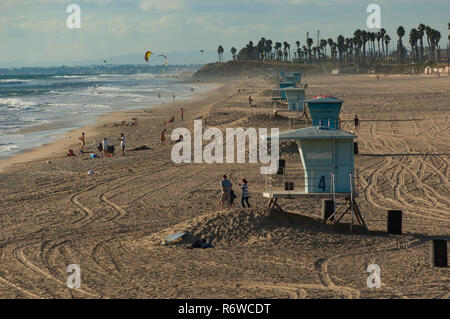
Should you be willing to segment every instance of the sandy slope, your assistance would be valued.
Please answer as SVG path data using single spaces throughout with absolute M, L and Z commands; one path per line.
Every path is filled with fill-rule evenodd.
M 132 112 L 143 120 L 137 127 L 122 129 L 110 123 L 100 126 L 102 135 L 117 136 L 124 130 L 130 148 L 146 145 L 153 149 L 107 159 L 92 160 L 85 157 L 69 158 L 59 156 L 26 163 L 18 164 L 1 173 L 0 186 L 0 296 L 4 298 L 182 298 L 258 297 L 266 298 L 449 298 L 450 270 L 430 268 L 429 240 L 436 237 L 450 238 L 449 150 L 450 77 L 388 77 L 350 76 L 305 78 L 309 84 L 308 97 L 324 92 L 345 99 L 342 116 L 344 129 L 350 130 L 353 113 L 357 113 L 363 122 L 359 135 L 360 155 L 355 159 L 359 177 L 359 204 L 373 233 L 350 232 L 347 225 L 331 226 L 318 221 L 321 203 L 312 199 L 280 202 L 292 215 L 276 212 L 269 214 L 264 208 L 266 203 L 260 194 L 264 189 L 264 180 L 259 174 L 260 164 L 173 164 L 170 157 L 171 145 L 161 147 L 158 143 L 163 119 L 175 114 L 178 120 L 168 129 L 184 126 L 192 128 L 194 116 L 205 116 L 208 125 L 222 128 L 243 126 L 287 128 L 286 113 L 272 119 L 268 91 L 275 84 L 266 80 L 236 80 L 198 99 L 182 103 L 186 111 L 185 122 L 181 124 L 177 115 L 179 104 L 157 110 Z M 252 210 L 218 211 L 218 183 L 223 172 L 230 175 L 235 184 L 244 176 L 250 181 Z M 405 236 L 385 235 L 387 209 L 403 209 Z M 66 266 L 73 263 L 80 264 L 82 271 L 82 289 L 71 291 L 66 286 Z M 375 291 L 366 287 L 366 268 L 371 262 L 381 266 L 382 288 Z M 167 247 L 158 244 L 165 236 L 176 231 L 188 231 L 188 236 L 178 245 Z M 209 238 L 215 247 L 211 249 L 185 249 L 197 237 Z M 298 157 L 291 145 L 281 145 L 289 167 L 297 167 Z M 246 106 L 250 93 L 260 107 L 251 109 Z M 97 172 L 93 178 L 85 174 L 90 168 Z

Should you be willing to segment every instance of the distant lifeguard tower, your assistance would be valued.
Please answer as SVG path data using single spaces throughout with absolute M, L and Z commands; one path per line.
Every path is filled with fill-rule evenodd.
M 331 128 L 340 129 L 339 116 L 343 102 L 343 101 L 338 99 L 334 97 L 322 96 L 318 96 L 314 98 L 304 101 L 307 103 L 309 112 L 311 116 L 313 126 L 318 126 L 322 125 L 327 126 Z
M 281 96 L 284 95 L 288 103 L 288 107 L 287 111 L 291 112 L 295 112 L 297 114 L 292 115 L 290 112 L 289 117 L 289 128 L 295 128 L 296 121 L 302 117 L 305 117 L 309 121 L 304 104 L 304 100 L 306 99 L 305 94 L 305 89 L 293 86 L 294 87 L 290 87 L 279 89 L 274 91 L 280 92 Z M 292 127 L 292 123 L 294 123 L 294 127 Z
M 302 78 L 302 76 L 301 72 L 292 72 L 292 76 L 296 78 L 297 83 L 300 83 Z
M 305 100 L 305 90 L 304 88 L 300 88 L 293 86 L 294 87 L 281 88 L 277 90 L 273 90 L 279 92 L 286 97 L 286 99 L 288 103 L 288 110 L 291 111 L 298 111 L 303 112 L 304 106 L 303 108 L 303 103 Z
M 287 97 L 283 89 L 291 87 L 295 87 L 295 83 L 293 82 L 280 82 L 279 84 L 279 88 L 281 92 L 281 99 L 286 101 Z

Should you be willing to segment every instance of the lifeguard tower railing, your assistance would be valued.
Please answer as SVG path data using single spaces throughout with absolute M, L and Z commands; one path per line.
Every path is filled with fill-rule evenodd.
M 319 170 L 287 169 L 280 166 L 278 174 L 269 175 L 265 175 L 265 193 L 275 193 L 280 192 L 295 195 L 317 195 L 342 196 L 357 196 L 359 192 L 358 174 L 356 170 L 347 174 L 328 170 Z M 339 190 L 343 188 L 347 190 L 343 192 Z

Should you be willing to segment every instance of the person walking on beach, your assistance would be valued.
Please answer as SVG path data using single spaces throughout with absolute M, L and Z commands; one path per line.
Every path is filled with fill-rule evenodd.
M 176 95 L 174 93 L 173 96 L 173 102 L 175 99 Z
M 182 107 L 180 110 L 180 115 L 182 122 L 184 119 L 184 111 Z
M 248 182 L 245 178 L 241 180 L 243 184 L 239 184 L 239 187 L 240 185 L 242 191 L 241 202 L 243 208 L 245 208 L 245 203 L 246 203 L 248 208 L 250 208 L 249 199 L 251 196 L 248 190 Z
M 358 117 L 355 113 L 354 122 L 355 131 L 358 132 L 360 124 L 360 122 Z
M 249 105 L 251 108 L 253 104 L 253 100 L 251 94 L 249 97 Z
M 84 154 L 86 142 L 85 141 L 85 133 L 83 132 L 81 136 L 80 135 L 79 139 L 81 142 L 81 150 Z
M 221 183 L 222 192 L 221 197 L 221 209 L 224 209 L 224 204 L 226 203 L 229 208 L 231 208 L 231 200 L 230 202 L 231 196 L 231 191 L 232 183 L 228 180 L 226 175 L 223 175 L 223 177 Z
M 106 157 L 108 156 L 108 142 L 106 137 L 105 137 L 102 143 L 103 156 Z
M 165 134 L 167 130 L 166 131 L 165 127 L 161 133 L 160 139 L 161 141 L 161 143 L 164 147 L 165 143 Z
M 121 150 L 122 150 L 122 154 L 123 156 L 125 155 L 125 151 L 126 141 L 123 133 L 121 133 L 121 137 L 119 138 L 120 142 Z

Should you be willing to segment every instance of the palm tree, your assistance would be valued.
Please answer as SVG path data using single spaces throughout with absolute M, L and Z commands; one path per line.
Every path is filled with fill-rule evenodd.
M 411 45 L 411 52 L 413 56 L 415 62 L 417 62 L 418 56 L 418 49 L 417 45 L 418 39 L 418 29 L 417 31 L 414 27 L 413 29 L 411 29 L 409 36 L 409 42 Z
M 307 41 L 308 50 L 309 58 L 309 63 L 312 63 L 311 51 L 311 47 L 313 44 L 313 40 L 312 38 L 308 38 Z
M 337 39 L 337 47 L 339 54 L 339 59 L 342 64 L 342 56 L 344 51 L 345 45 L 345 40 L 343 36 L 341 35 L 339 35 Z
M 424 57 L 424 56 L 423 37 L 425 33 L 425 25 L 423 24 L 419 24 L 417 31 L 417 35 L 420 41 L 420 49 L 421 47 L 420 54 L 420 60 L 423 61 Z
M 295 43 L 297 48 L 296 53 L 297 51 L 297 59 L 300 60 L 300 53 L 299 55 L 300 48 L 300 43 L 301 45 L 300 41 L 297 40 Z
M 325 39 L 321 39 L 320 42 L 320 47 L 323 51 L 323 55 L 324 57 L 326 56 L 326 52 L 327 40 Z
M 368 37 L 372 44 L 371 49 L 371 57 L 373 60 L 375 53 L 375 44 L 376 36 L 375 32 L 368 32 Z
M 368 35 L 367 31 L 363 30 L 361 33 L 361 36 L 363 48 L 363 58 L 364 64 L 366 61 L 366 44 L 368 40 Z
M 280 60 L 281 56 L 281 50 L 282 44 L 280 42 L 276 42 L 274 47 L 275 49 L 277 59 Z
M 385 42 L 386 30 L 383 28 L 380 29 L 381 39 L 382 47 L 383 55 L 385 54 L 385 50 L 384 45 Z
M 353 48 L 353 42 L 352 38 L 346 38 L 345 40 L 346 52 L 347 62 L 352 60 Z
M 237 51 L 235 47 L 232 47 L 230 51 L 231 51 L 233 59 L 234 62 L 236 59 L 236 53 Z
M 223 45 L 219 45 L 217 51 L 219 59 L 219 62 L 223 62 L 223 56 L 224 48 L 221 46 Z
M 259 60 L 263 60 L 265 56 L 265 53 L 266 41 L 264 37 L 262 38 L 261 38 L 257 45 L 258 57 Z
M 273 44 L 272 39 L 271 41 L 270 39 L 266 41 L 266 45 L 265 49 L 266 53 L 266 59 L 272 60 L 272 42 Z
M 333 43 L 334 42 L 332 38 L 328 38 L 327 41 L 328 44 L 330 48 L 330 59 L 331 57 L 331 50 Z
M 381 33 L 379 30 L 376 34 L 377 46 L 377 55 L 379 58 L 380 54 L 380 41 L 382 38 Z
M 335 65 L 336 65 L 336 61 L 337 49 L 337 43 L 333 42 L 331 48 L 331 54 Z
M 433 48 L 431 44 L 432 32 L 433 31 L 431 27 L 427 26 L 425 28 L 425 33 L 427 37 L 427 41 L 428 45 L 430 58 L 433 59 L 434 55 L 433 52 Z
M 390 36 L 387 33 L 384 38 L 384 41 L 386 53 L 385 52 L 386 59 L 388 56 L 389 48 L 389 44 L 391 40 Z
M 354 36 L 353 41 L 355 45 L 357 50 L 356 49 L 356 54 L 358 58 L 358 62 L 360 62 L 361 47 L 362 43 L 361 36 L 362 31 L 359 29 L 358 29 L 354 32 Z
M 439 31 L 437 30 L 433 30 L 433 42 L 435 47 L 436 57 L 437 60 L 440 60 L 441 56 L 440 55 L 439 44 L 440 38 L 441 40 L 441 35 Z
M 398 43 L 397 49 L 397 53 L 399 57 L 400 61 L 400 63 L 403 63 L 404 61 L 404 49 L 402 41 L 402 37 L 405 35 L 405 31 L 403 27 L 401 26 L 399 26 L 397 30 L 397 34 L 399 38 Z
M 290 62 L 291 58 L 291 50 L 290 52 L 291 45 L 287 42 L 285 42 L 286 44 L 287 49 L 288 53 L 288 59 Z

